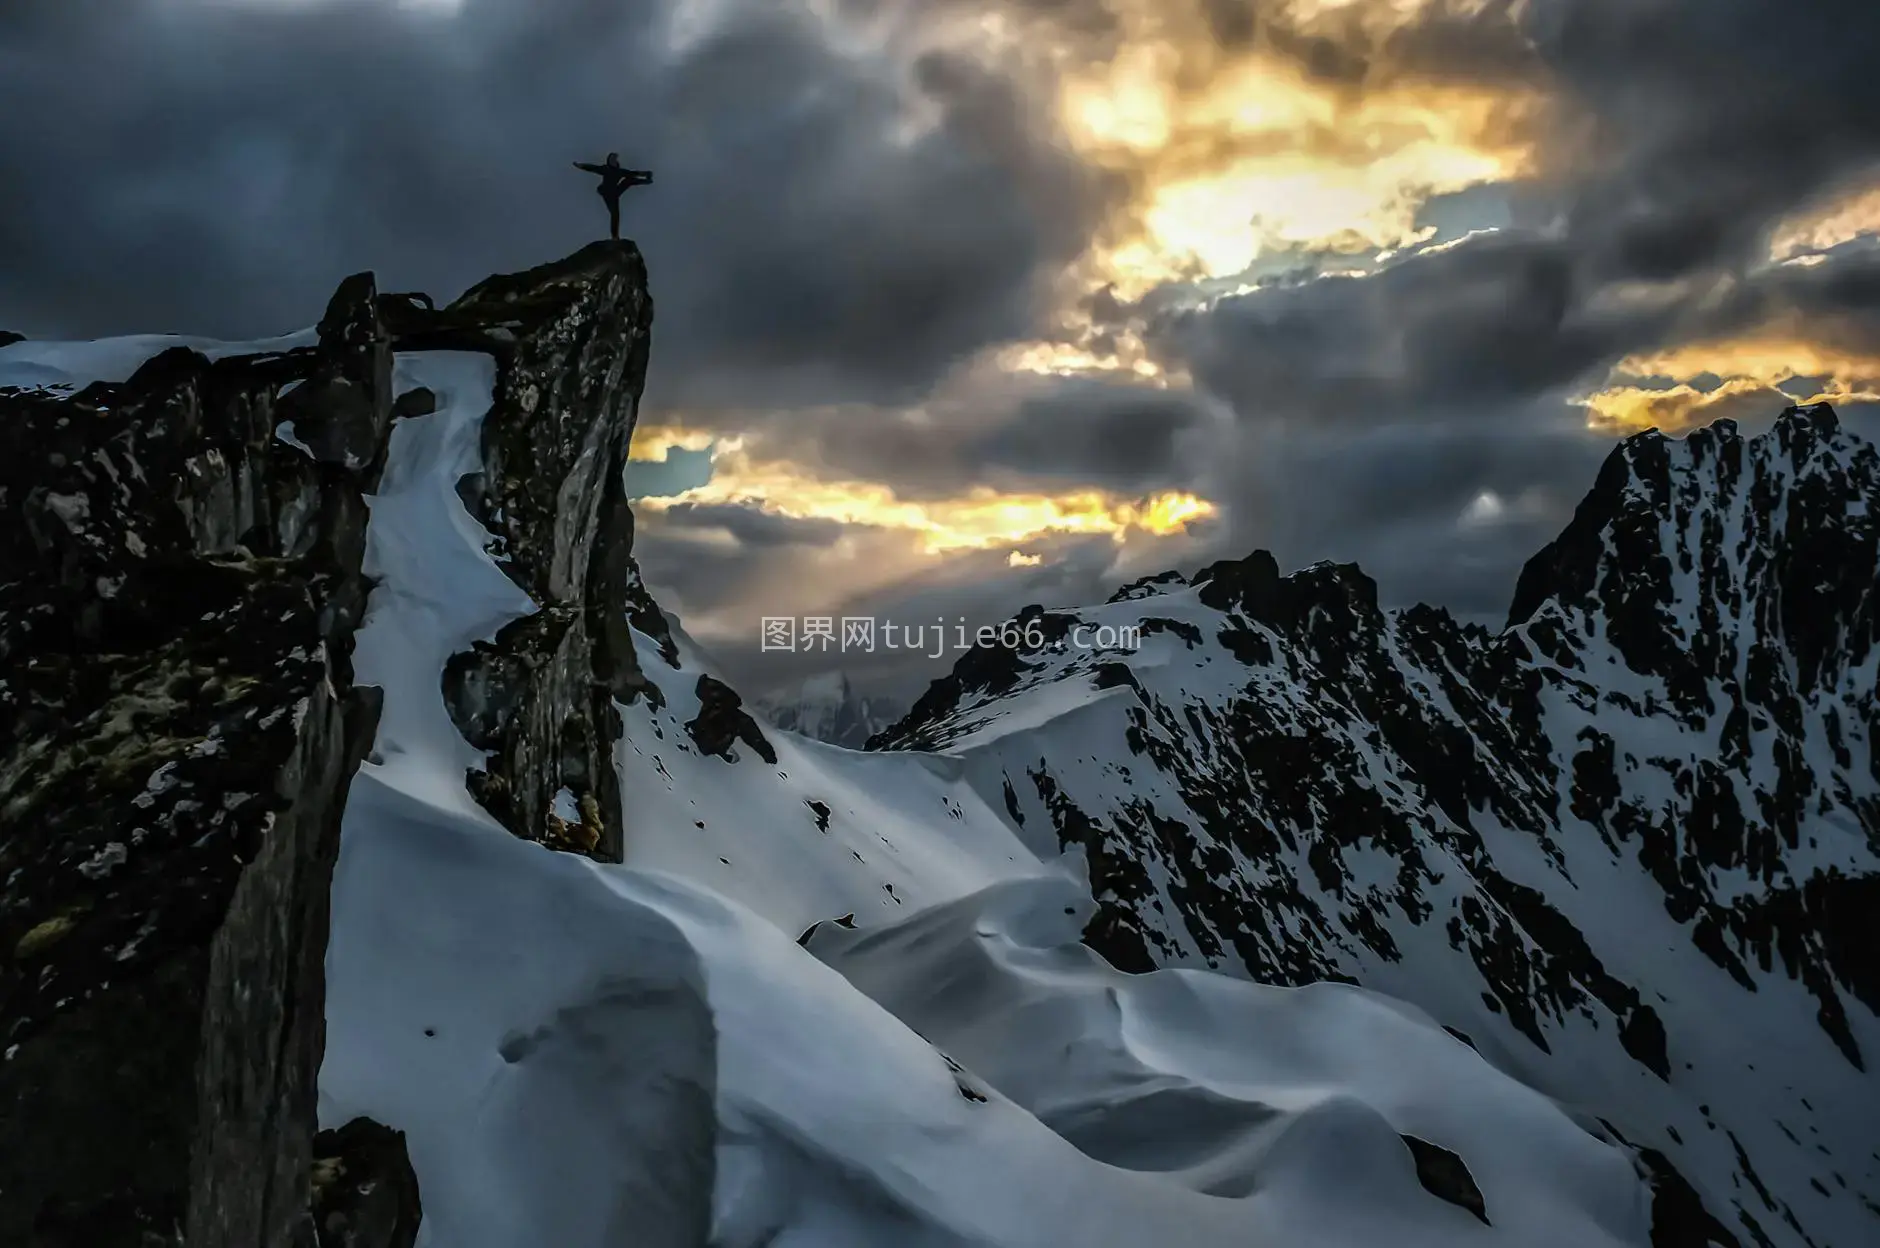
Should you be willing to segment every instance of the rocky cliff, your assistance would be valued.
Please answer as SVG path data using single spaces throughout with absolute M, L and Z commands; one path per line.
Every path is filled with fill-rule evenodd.
M 463 735 L 489 758 L 465 778 L 479 802 L 516 835 L 606 859 L 621 855 L 620 804 L 610 753 L 619 728 L 612 701 L 640 695 L 625 612 L 642 609 L 621 476 L 646 366 L 651 310 L 643 262 L 633 245 L 601 243 L 548 267 L 485 281 L 442 310 L 420 296 L 379 294 L 370 274 L 344 282 L 315 332 L 275 351 L 122 343 L 142 360 L 124 379 L 90 383 L 56 344 L 17 347 L 69 363 L 76 381 L 0 389 L 0 1071 L 0 1243 L 100 1246 L 187 1242 L 193 1248 L 310 1243 L 315 1087 L 323 1049 L 328 890 L 350 778 L 373 742 L 378 691 L 354 684 L 350 653 L 371 594 L 368 515 L 397 422 L 427 416 L 436 400 L 423 389 L 394 394 L 394 361 L 406 352 L 457 351 L 490 356 L 498 379 L 483 426 L 482 465 L 459 489 L 495 538 L 497 557 L 538 610 L 451 664 L 444 693 Z M 344 1195 L 349 1147 L 355 1173 L 388 1166 L 386 1142 L 363 1130 L 321 1141 L 321 1217 L 357 1217 Z M 346 1231 L 358 1244 L 409 1243 L 417 1210 L 403 1207 Z

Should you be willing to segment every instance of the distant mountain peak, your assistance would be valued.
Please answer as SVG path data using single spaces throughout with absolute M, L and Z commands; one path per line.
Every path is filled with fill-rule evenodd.
M 757 700 L 756 708 L 774 727 L 847 748 L 860 749 L 874 736 L 906 712 L 906 702 L 882 694 L 867 695 L 856 692 L 846 672 L 836 670 L 811 676 L 799 684 Z
M 1615 447 L 1565 531 L 1524 566 L 1509 615 L 1510 625 L 1529 623 L 1549 603 L 1578 620 L 1597 619 L 1632 669 L 1692 681 L 1694 662 L 1705 678 L 1726 679 L 1760 643 L 1780 647 L 1795 661 L 1802 687 L 1816 688 L 1865 663 L 1880 639 L 1880 596 L 1871 573 L 1880 552 L 1880 451 L 1844 429 L 1829 404 L 1787 408 L 1768 433 L 1746 438 L 1727 420 L 1674 440 L 1648 430 Z

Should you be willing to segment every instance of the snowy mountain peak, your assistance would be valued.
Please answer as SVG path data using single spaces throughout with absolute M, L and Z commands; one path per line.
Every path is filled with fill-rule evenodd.
M 1760 438 L 1721 425 L 1680 440 L 1643 434 L 1617 447 L 1566 533 L 1527 565 L 1510 629 L 1497 636 L 1427 606 L 1384 612 L 1359 569 L 1327 563 L 1282 576 L 1270 554 L 1137 583 L 1099 609 L 1038 615 L 1052 624 L 1037 647 L 968 653 L 877 745 L 958 754 L 979 790 L 1033 840 L 1076 852 L 1099 904 L 1083 938 L 1121 968 L 1200 964 L 1275 984 L 1346 978 L 1414 1001 L 1529 1083 L 1591 1112 L 1636 1146 L 1669 1191 L 1683 1181 L 1743 1244 L 1859 1243 L 1880 1225 L 1880 1164 L 1865 1122 L 1834 1107 L 1872 1100 L 1880 1034 L 1880 927 L 1880 698 L 1875 698 L 1879 483 L 1875 450 L 1821 407 L 1788 411 Z M 1095 654 L 1061 644 L 1071 626 L 1139 626 L 1139 649 Z
M 886 696 L 863 694 L 854 689 L 846 673 L 835 671 L 813 676 L 794 689 L 768 696 L 758 701 L 757 709 L 777 728 L 856 750 L 906 712 L 906 704 Z
M 1726 421 L 1674 441 L 1652 430 L 1628 439 L 1614 450 L 1565 532 L 1527 564 L 1517 586 L 1509 623 L 1528 623 L 1549 604 L 1582 622 L 1598 618 L 1632 670 L 1660 674 L 1686 690 L 1698 679 L 1738 678 L 1759 648 L 1772 647 L 1793 659 L 1801 688 L 1826 691 L 1869 662 L 1880 634 L 1880 594 L 1869 574 L 1880 544 L 1880 456 L 1873 445 L 1844 429 L 1828 404 L 1787 409 L 1767 434 L 1745 439 Z

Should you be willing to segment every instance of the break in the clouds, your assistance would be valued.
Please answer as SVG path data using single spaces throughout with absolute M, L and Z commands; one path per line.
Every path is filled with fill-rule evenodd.
M 1768 419 L 1781 403 L 1827 397 L 1860 417 L 1880 400 L 1880 17 L 1862 0 L 754 0 L 116 0 L 18 0 L 0 10 L 0 114 L 0 325 L 42 336 L 168 329 L 250 336 L 308 324 L 342 275 L 372 267 L 388 286 L 450 296 L 484 275 L 571 251 L 602 225 L 598 201 L 567 162 L 615 150 L 659 179 L 626 201 L 626 229 L 648 253 L 658 307 L 654 364 L 634 473 L 642 554 L 654 585 L 707 640 L 752 645 L 760 613 L 1004 614 L 1022 603 L 1102 596 L 1119 579 L 1271 545 L 1285 562 L 1360 560 L 1395 601 L 1424 596 L 1486 620 L 1501 613 L 1518 563 L 1563 522 L 1616 435 L 1719 418 Z

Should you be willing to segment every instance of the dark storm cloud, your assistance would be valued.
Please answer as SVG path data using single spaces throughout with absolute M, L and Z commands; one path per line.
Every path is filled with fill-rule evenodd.
M 1551 98 L 1537 117 L 1541 168 L 1532 183 L 1504 194 L 1503 231 L 1403 259 L 1373 276 L 1283 282 L 1188 314 L 1162 314 L 1100 294 L 1088 309 L 1105 331 L 1141 326 L 1157 350 L 1235 407 L 1238 430 L 1167 420 L 1161 426 L 1203 435 L 1199 455 L 1176 434 L 1135 449 L 1129 440 L 1158 424 L 1125 425 L 1126 436 L 1095 441 L 1123 462 L 1161 465 L 1168 447 L 1224 512 L 1210 554 L 1235 555 L 1266 544 L 1292 567 L 1323 558 L 1360 561 L 1378 580 L 1386 601 L 1433 600 L 1488 623 L 1501 619 L 1517 568 L 1565 523 L 1611 446 L 1566 399 L 1603 381 L 1625 355 L 1772 327 L 1853 352 L 1880 348 L 1880 268 L 1871 252 L 1845 252 L 1814 268 L 1768 266 L 1765 240 L 1777 220 L 1837 192 L 1880 162 L 1880 93 L 1870 89 L 1880 14 L 1848 0 L 1776 5 L 1733 0 L 1538 0 L 1517 25 L 1517 5 L 1431 4 L 1412 25 L 1381 35 L 1350 21 L 1291 22 L 1284 5 L 1205 0 L 1202 11 L 1220 45 L 1283 55 L 1352 90 L 1405 79 L 1540 89 Z M 951 479 L 954 454 L 913 457 L 923 435 L 895 429 L 893 437 L 845 441 L 831 453 L 896 478 Z M 1041 453 L 1058 433 L 1044 421 L 1002 426 L 997 436 L 960 445 Z M 1057 5 L 1101 41 L 1106 4 Z M 1772 390 L 1725 404 L 1736 415 L 1759 399 L 1773 410 L 1785 397 Z M 1055 458 L 1071 464 L 1085 445 L 1065 438 Z M 1098 595 L 1066 585 L 1063 603 Z
M 1210 485 L 1229 504 L 1225 543 L 1271 542 L 1294 564 L 1319 557 L 1364 558 L 1398 600 L 1426 595 L 1484 606 L 1503 594 L 1518 564 L 1571 510 L 1609 441 L 1586 433 L 1567 396 L 1602 383 L 1615 362 L 1633 353 L 1772 329 L 1853 353 L 1880 351 L 1880 268 L 1871 249 L 1846 249 L 1813 268 L 1768 265 L 1766 240 L 1775 224 L 1880 167 L 1880 95 L 1870 84 L 1880 45 L 1880 12 L 1851 0 L 1772 5 L 1736 0 L 1540 0 L 1517 29 L 1507 7 L 1431 6 L 1416 23 L 1381 40 L 1337 25 L 1263 31 L 1268 42 L 1317 59 L 1326 74 L 1355 83 L 1423 73 L 1482 84 L 1530 79 L 1553 96 L 1540 120 L 1541 175 L 1518 195 L 1526 225 L 1400 259 L 1372 276 L 1279 281 L 1184 314 L 1135 309 L 1157 350 L 1233 403 L 1248 432 L 1215 468 Z M 1481 490 L 1529 500 L 1491 522 L 1458 527 L 1456 517 Z M 1339 40 L 1344 52 L 1312 51 L 1306 36 Z M 1133 310 L 1110 308 L 1108 321 L 1126 321 Z
M 888 409 L 859 405 L 806 410 L 726 411 L 687 422 L 691 427 L 736 432 L 757 460 L 785 460 L 822 480 L 882 482 L 891 486 L 900 500 L 918 502 L 954 498 L 980 485 L 1015 492 L 1055 492 L 1094 488 L 1136 497 L 1190 482 L 1206 453 L 1206 426 L 1215 419 L 1203 400 L 1190 393 L 1109 378 L 1027 376 L 984 378 L 960 392 L 912 409 Z
M 1853 246 L 1835 249 L 1822 264 L 1780 266 L 1762 269 L 1745 280 L 1733 282 L 1708 304 L 1701 319 L 1704 330 L 1715 335 L 1740 334 L 1768 325 L 1788 329 L 1824 346 L 1853 351 L 1880 351 L 1880 247 Z
M 1010 421 L 970 442 L 967 455 L 991 476 L 1027 481 L 1051 480 L 1134 493 L 1170 488 L 1192 480 L 1196 465 L 1181 453 L 1186 436 L 1199 430 L 1205 418 L 1193 397 L 1182 392 L 1088 380 L 1073 380 L 1021 402 Z
M 838 540 L 849 526 L 833 520 L 813 518 L 795 518 L 736 504 L 705 504 L 677 503 L 662 512 L 665 524 L 679 528 L 722 531 L 744 548 L 758 550 L 783 546 L 827 547 Z
M 1560 241 L 1512 234 L 1474 237 L 1449 249 L 1407 260 L 1368 277 L 1329 277 L 1261 290 L 1217 303 L 1205 312 L 1178 315 L 1158 328 L 1157 339 L 1194 370 L 1198 382 L 1230 398 L 1247 418 L 1306 416 L 1316 421 L 1375 423 L 1432 413 L 1456 405 L 1488 407 L 1571 382 L 1589 368 L 1664 328 L 1662 310 L 1595 311 L 1577 305 L 1573 255 Z
M 1538 0 L 1517 27 L 1512 6 L 1431 5 L 1411 24 L 1377 43 L 1354 27 L 1343 34 L 1352 78 L 1437 69 L 1453 80 L 1492 81 L 1519 67 L 1554 94 L 1541 143 L 1545 190 L 1561 220 L 1552 232 L 1482 239 L 1405 261 L 1374 278 L 1324 280 L 1225 301 L 1210 314 L 1169 327 L 1164 340 L 1252 414 L 1315 403 L 1318 415 L 1386 421 L 1447 404 L 1520 399 L 1575 381 L 1626 352 L 1658 345 L 1670 335 L 1750 329 L 1757 310 L 1837 317 L 1870 328 L 1878 284 L 1870 261 L 1847 260 L 1813 271 L 1758 271 L 1773 223 L 1880 165 L 1880 94 L 1871 84 L 1880 51 L 1880 14 L 1865 0 L 1808 0 L 1779 6 L 1745 0 Z M 1686 283 L 1685 297 L 1644 301 L 1615 295 L 1628 282 Z M 1719 305 L 1719 280 L 1735 279 Z
M 1292 568 L 1323 558 L 1357 561 L 1376 577 L 1387 602 L 1435 601 L 1485 620 L 1501 610 L 1521 564 L 1564 525 L 1612 444 L 1568 398 L 1604 384 L 1614 363 L 1628 354 L 1775 327 L 1793 338 L 1870 356 L 1877 351 L 1874 257 L 1854 252 L 1817 267 L 1767 267 L 1637 294 L 1617 287 L 1588 294 L 1568 242 L 1511 233 L 1478 237 L 1363 279 L 1332 278 L 1248 295 L 1164 326 L 1156 339 L 1192 363 L 1197 379 L 1232 400 L 1242 426 L 1239 440 L 1223 443 L 1196 488 L 1224 506 L 1223 555 L 1267 545 Z M 1774 389 L 1723 396 L 1703 411 L 1703 419 L 1768 420 L 1791 398 Z M 1460 520 L 1485 491 L 1496 499 L 1500 513 L 1468 525 Z M 1667 402 L 1663 423 L 1678 429 L 1692 408 L 1688 402 Z
M 655 168 L 659 183 L 627 200 L 626 228 L 647 250 L 660 312 L 652 399 L 669 404 L 917 395 L 952 360 L 1018 331 L 1034 316 L 1041 283 L 1082 246 L 1101 188 L 1035 132 L 1013 88 L 932 63 L 917 78 L 936 121 L 910 140 L 891 71 L 834 52 L 808 20 L 779 6 L 753 5 L 683 53 L 669 54 L 664 5 L 581 0 L 469 0 L 457 16 L 362 2 L 247 7 L 187 0 L 132 0 L 109 6 L 28 0 L 0 11 L 0 115 L 33 120 L 0 136 L 0 182 L 14 189 L 0 200 L 0 322 L 45 335 L 168 329 L 251 337 L 311 323 L 341 276 L 369 266 L 390 286 L 450 296 L 490 272 L 538 263 L 587 241 L 603 217 L 589 179 L 567 165 L 617 148 L 627 163 Z
M 1739 262 L 1756 250 L 1768 221 L 1880 160 L 1880 92 L 1873 89 L 1873 66 L 1880 53 L 1880 15 L 1867 0 L 1799 0 L 1778 5 L 1754 0 L 1558 0 L 1539 9 L 1536 38 L 1567 102 L 1592 121 L 1586 154 L 1600 162 L 1575 198 L 1572 231 L 1602 275 L 1673 277 L 1713 263 Z
M 1581 421 L 1565 413 L 1530 409 L 1493 425 L 1471 421 L 1289 431 L 1282 441 L 1261 443 L 1264 453 L 1231 485 L 1237 496 L 1262 500 L 1256 515 L 1239 517 L 1233 544 L 1267 544 L 1288 568 L 1326 559 L 1358 563 L 1378 581 L 1385 602 L 1431 601 L 1481 619 L 1505 611 L 1514 571 L 1564 525 L 1595 476 L 1611 442 L 1588 435 Z
M 670 523 L 659 513 L 642 510 L 636 516 L 635 555 L 646 581 L 663 607 L 684 617 L 722 609 L 740 602 L 755 574 L 779 558 L 779 552 L 761 546 L 713 540 L 711 535 L 681 523 Z

